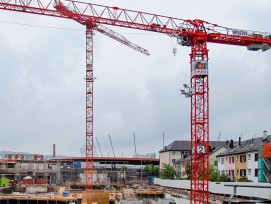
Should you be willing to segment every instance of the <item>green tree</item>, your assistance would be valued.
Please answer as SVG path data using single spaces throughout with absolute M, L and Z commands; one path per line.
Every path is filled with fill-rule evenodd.
M 144 167 L 144 171 L 151 175 L 158 174 L 159 172 L 159 167 L 153 165 L 153 164 L 149 164 Z
M 185 167 L 185 172 L 187 176 L 188 179 L 190 179 L 191 171 L 190 163 L 188 163 Z
M 127 166 L 124 165 L 121 167 L 121 171 L 126 172 L 128 170 Z
M 211 164 L 213 165 L 210 165 L 209 170 L 210 175 L 209 176 L 209 180 L 212 182 L 218 181 L 219 174 L 217 169 L 215 165 Z
M 227 175 L 225 174 L 221 174 L 220 176 L 219 174 L 217 181 L 220 182 L 225 182 L 229 181 L 229 179 Z
M 246 177 L 242 177 L 237 181 L 242 182 L 251 182 L 251 180 L 250 180 Z
M 160 171 L 160 178 L 165 179 L 174 179 L 174 178 L 176 174 L 176 170 L 169 164 L 163 164 L 163 165 Z

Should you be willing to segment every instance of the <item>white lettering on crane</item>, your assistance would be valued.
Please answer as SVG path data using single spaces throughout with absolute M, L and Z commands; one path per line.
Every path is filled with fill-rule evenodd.
M 248 36 L 248 32 L 244 30 L 232 30 L 232 34 L 235 35 Z

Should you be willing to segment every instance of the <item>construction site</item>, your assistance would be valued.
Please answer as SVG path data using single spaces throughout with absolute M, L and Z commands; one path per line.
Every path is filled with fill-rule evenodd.
M 257 203 L 271 203 L 270 185 L 271 179 L 271 137 L 265 130 L 261 137 L 253 136 L 250 140 L 242 141 L 242 133 L 239 139 L 239 143 L 232 138 L 228 138 L 224 142 L 220 140 L 221 132 L 216 142 L 210 139 L 210 114 L 209 93 L 212 88 L 209 84 L 209 50 L 214 48 L 208 44 L 239 47 L 255 53 L 255 58 L 260 57 L 255 51 L 265 52 L 271 48 L 271 33 L 264 31 L 256 31 L 222 26 L 197 18 L 193 20 L 172 17 L 113 6 L 101 5 L 71 0 L 52 0 L 48 1 L 32 0 L 1 0 L 0 5 L 0 10 L 7 13 L 21 13 L 31 16 L 42 16 L 46 18 L 61 19 L 81 25 L 85 30 L 85 51 L 84 74 L 85 92 L 84 136 L 83 156 L 79 157 L 67 156 L 63 157 L 57 156 L 54 144 L 52 156 L 45 159 L 44 154 L 28 154 L 12 153 L 3 155 L 0 161 L 0 204 L 107 204 L 112 203 L 133 204 L 176 204 Z M 135 157 L 116 156 L 110 134 L 109 138 L 112 149 L 113 156 L 98 156 L 94 141 L 98 140 L 95 134 L 94 97 L 94 48 L 94 33 L 99 33 L 144 55 L 149 56 L 150 52 L 111 29 L 115 27 L 122 29 L 135 30 L 147 33 L 164 35 L 173 39 L 176 45 L 185 47 L 190 49 L 189 58 L 189 83 L 184 83 L 183 88 L 178 90 L 178 94 L 190 100 L 190 111 L 189 141 L 175 141 L 168 145 L 164 144 L 159 153 L 159 159 L 143 157 L 137 154 L 135 134 L 133 131 L 135 152 Z M 114 128 L 119 127 L 117 123 L 123 119 L 116 113 L 112 120 L 117 121 Z M 155 152 L 147 146 L 158 141 L 153 140 L 145 146 L 151 152 Z M 152 124 L 145 122 L 142 115 L 142 124 L 147 126 Z M 176 56 L 177 50 L 175 46 L 172 53 Z M 62 140 L 62 147 L 68 139 Z M 70 64 L 66 61 L 63 66 Z
M 43 160 L 43 155 L 32 155 L 28 160 L 24 155 L 14 154 L 8 154 L 5 159 L 0 161 L 0 170 L 2 191 L 3 193 L 0 198 L 1 203 L 24 203 L 24 201 L 35 203 L 81 203 L 85 199 L 94 201 L 100 203 L 113 203 L 121 200 L 124 196 L 128 199 L 134 201 L 140 198 L 151 198 L 156 199 L 164 197 L 162 188 L 146 188 L 149 183 L 146 173 L 142 173 L 142 167 L 148 164 L 159 165 L 159 159 L 137 158 L 112 158 L 100 157 L 94 159 L 95 168 L 93 175 L 93 183 L 92 187 L 95 192 L 94 198 L 87 198 L 90 196 L 83 193 L 86 191 L 86 175 L 85 177 L 86 166 L 85 157 L 71 158 L 54 158 L 47 160 Z M 144 189 L 142 184 L 145 184 Z

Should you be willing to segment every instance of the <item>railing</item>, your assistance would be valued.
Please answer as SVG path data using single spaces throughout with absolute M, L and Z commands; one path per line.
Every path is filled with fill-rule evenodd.
M 271 189 L 271 186 L 254 185 L 246 185 L 230 184 L 226 184 L 223 186 L 233 187 L 233 193 L 230 197 L 228 201 L 228 204 L 229 204 L 233 203 L 231 202 L 233 197 L 236 195 L 237 191 L 237 187 L 242 188 L 248 188 L 246 187 L 251 188 L 262 188 Z

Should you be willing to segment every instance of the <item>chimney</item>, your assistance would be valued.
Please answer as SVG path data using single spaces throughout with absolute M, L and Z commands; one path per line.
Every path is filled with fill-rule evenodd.
M 263 132 L 263 141 L 267 139 L 267 131 L 265 129 Z
M 241 137 L 239 137 L 239 146 L 243 146 L 241 144 Z
M 229 147 L 232 149 L 233 147 L 233 140 L 231 138 Z
M 53 145 L 53 158 L 57 157 L 56 156 L 56 148 L 54 143 Z

